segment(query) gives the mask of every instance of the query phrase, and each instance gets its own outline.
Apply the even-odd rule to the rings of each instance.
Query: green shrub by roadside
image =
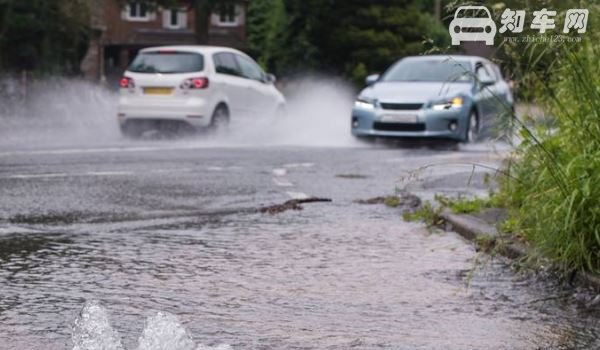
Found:
[[[556,120],[557,128],[552,130],[533,130],[525,128],[519,133],[523,140],[518,149],[518,161],[508,167],[511,176],[502,181],[502,192],[510,213],[510,229],[520,234],[561,267],[564,271],[581,270],[600,272],[600,64],[597,58],[600,53],[600,45],[590,37],[574,51],[573,46],[561,48],[557,53],[552,80],[548,82],[542,93],[545,97],[544,104]]]

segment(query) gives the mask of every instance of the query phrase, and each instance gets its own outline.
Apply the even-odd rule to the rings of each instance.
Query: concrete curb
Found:
[[[451,226],[453,230],[469,241],[475,241],[479,238],[483,238],[490,241],[495,241],[499,236],[497,229],[493,226],[474,216],[466,214],[455,214],[446,209],[441,212],[440,216],[445,222]],[[511,243],[499,246],[498,252],[503,255],[511,259],[517,259],[525,257],[528,253],[529,248],[525,244],[518,242],[511,242]],[[584,285],[600,293],[600,276],[585,272],[577,274],[577,280]]]

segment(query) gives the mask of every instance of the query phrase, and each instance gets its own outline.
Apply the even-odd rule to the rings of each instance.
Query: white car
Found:
[[[461,6],[456,11],[454,17],[449,26],[452,41],[452,45],[459,45],[463,41],[485,41],[486,45],[493,45],[495,36],[497,31],[497,28],[488,9],[484,6]]]
[[[166,127],[180,129],[218,128],[228,124],[231,118],[269,114],[273,115],[285,108],[285,97],[274,87],[275,77],[266,73],[246,54],[232,48],[201,46],[166,46],[142,49],[128,68],[120,82],[120,95],[118,109],[118,117],[121,130],[124,135],[135,137],[150,129]]]

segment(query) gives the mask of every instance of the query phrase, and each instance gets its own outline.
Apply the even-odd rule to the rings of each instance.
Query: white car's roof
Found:
[[[228,52],[246,55],[242,52],[238,50],[232,48],[226,47],[213,46],[191,45],[179,45],[175,46],[162,46],[150,47],[142,49],[141,52],[145,52],[162,51],[160,50],[169,51],[183,51],[196,52],[204,54],[210,54],[218,52]]]

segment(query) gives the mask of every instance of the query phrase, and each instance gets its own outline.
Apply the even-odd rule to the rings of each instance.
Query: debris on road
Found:
[[[381,196],[368,199],[364,200],[356,200],[355,203],[360,204],[367,205],[384,204],[389,207],[394,208],[402,207],[403,211],[413,211],[421,207],[422,203],[420,198],[410,193],[405,192],[397,195],[389,196]]]
[[[364,200],[363,199],[359,200],[355,200],[354,202],[358,204],[369,205],[381,204],[385,203],[387,197],[379,196],[380,197],[376,197]]]
[[[328,198],[321,198],[311,197],[313,198],[299,199],[295,199],[287,201],[285,203],[261,208],[259,213],[278,214],[290,210],[303,210],[302,204],[305,204],[319,202],[332,202],[332,200]]]

